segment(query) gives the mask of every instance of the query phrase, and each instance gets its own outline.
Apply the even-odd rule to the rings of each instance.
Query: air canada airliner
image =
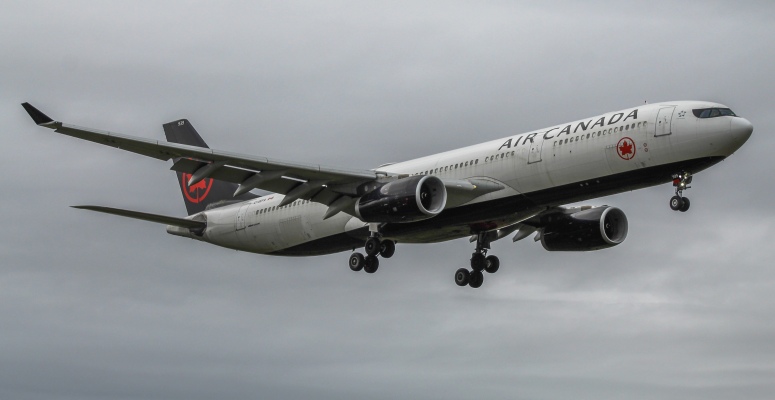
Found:
[[[164,224],[168,233],[241,251],[282,256],[309,256],[352,251],[347,263],[352,271],[377,272],[381,258],[391,258],[399,243],[432,243],[468,237],[475,244],[469,267],[458,269],[453,276],[457,286],[481,287],[485,273],[495,273],[501,264],[497,256],[488,253],[491,242],[511,236],[514,243],[531,235],[548,251],[592,251],[622,244],[628,234],[628,221],[622,209],[610,206],[567,207],[563,205],[671,182],[674,190],[668,204],[673,211],[686,212],[691,203],[684,193],[690,186],[693,175],[722,161],[743,145],[753,133],[753,125],[724,105],[705,101],[677,101],[642,105],[403,162],[382,165],[374,169],[348,169],[248,155],[210,149],[186,118],[162,125],[167,141],[148,139],[75,126],[52,119],[28,103],[21,104],[37,125],[74,137],[171,162],[189,216],[178,217],[93,205],[74,207]],[[250,192],[256,188],[272,194],[260,196]]]

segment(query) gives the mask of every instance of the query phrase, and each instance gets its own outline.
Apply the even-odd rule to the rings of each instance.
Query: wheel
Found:
[[[394,242],[390,240],[382,240],[381,245],[379,253],[383,258],[389,258],[393,256],[395,252],[395,242]]]
[[[688,198],[684,197],[681,199],[683,200],[683,204],[680,209],[681,212],[687,212],[690,206],[690,202]]]
[[[680,210],[683,206],[684,202],[682,198],[678,196],[673,196],[670,200],[670,208],[675,211],[676,211]]]
[[[485,267],[484,270],[489,273],[494,273],[498,271],[499,267],[499,258],[493,255],[491,255],[486,257]]]
[[[484,268],[486,264],[485,255],[481,253],[477,252],[474,252],[471,257],[470,262],[471,268],[475,271],[480,271]]]
[[[470,272],[466,269],[465,268],[461,268],[456,271],[455,276],[455,283],[459,286],[464,286],[468,285],[470,276]]]
[[[364,256],[360,253],[356,252],[350,256],[349,261],[349,265],[351,269],[352,270],[357,272],[364,268],[365,262]]]
[[[365,252],[366,252],[368,256],[376,256],[380,251],[381,246],[380,243],[379,239],[376,237],[371,237],[366,241],[365,248]]]
[[[482,285],[483,281],[483,275],[481,271],[474,271],[470,273],[469,284],[469,286],[473,288],[478,288]]]
[[[371,274],[372,274],[377,271],[377,270],[379,266],[379,259],[375,256],[371,255],[366,257],[365,256],[364,271]]]

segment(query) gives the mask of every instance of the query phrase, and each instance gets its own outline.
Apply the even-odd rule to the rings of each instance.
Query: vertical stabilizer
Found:
[[[258,197],[250,192],[234,197],[233,195],[237,188],[236,184],[216,180],[209,178],[204,179],[192,185],[187,184],[192,175],[176,171],[178,184],[182,193],[188,214],[191,215],[203,211],[211,204],[226,201],[243,201]],[[186,118],[162,125],[168,142],[177,143],[205,148],[209,148],[205,142]]]

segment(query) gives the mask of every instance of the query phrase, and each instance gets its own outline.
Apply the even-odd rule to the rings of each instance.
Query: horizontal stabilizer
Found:
[[[152,222],[192,229],[203,229],[206,227],[206,223],[201,221],[196,221],[183,218],[173,217],[121,209],[99,206],[94,206],[84,205],[82,206],[72,206],[73,208],[89,210],[142,220]]]

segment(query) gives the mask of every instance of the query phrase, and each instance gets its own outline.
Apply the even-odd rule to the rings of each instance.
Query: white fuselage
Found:
[[[679,101],[666,103],[650,104],[597,116],[382,167],[379,171],[400,175],[433,175],[443,179],[485,179],[501,184],[505,189],[486,194],[425,221],[385,226],[383,232],[385,237],[401,242],[434,242],[467,236],[478,231],[496,229],[513,224],[548,207],[649,186],[670,181],[671,174],[683,171],[697,172],[725,158],[739,148],[751,134],[750,123],[743,118],[728,116],[700,119],[693,114],[694,109],[725,106],[710,102]],[[170,226],[168,232],[239,250],[267,254],[312,255],[336,252],[361,245],[368,234],[367,223],[343,212],[324,220],[327,206],[301,199],[282,207],[278,207],[284,196],[276,194],[205,211],[195,218],[206,218],[207,228],[200,238],[183,229]]]

